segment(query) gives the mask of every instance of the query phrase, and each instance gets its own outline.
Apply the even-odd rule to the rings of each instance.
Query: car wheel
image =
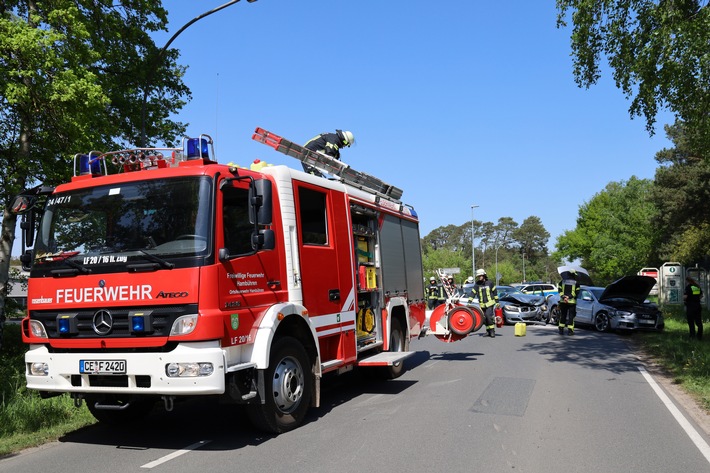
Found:
[[[595,315],[594,324],[597,331],[604,332],[608,332],[610,329],[610,320],[608,314],[605,312],[600,312]]]
[[[553,305],[550,309],[548,313],[546,323],[557,325],[559,320],[559,309],[557,305]]]

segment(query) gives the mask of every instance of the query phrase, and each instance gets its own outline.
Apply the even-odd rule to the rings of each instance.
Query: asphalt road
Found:
[[[512,325],[499,329],[495,340],[475,334],[462,341],[448,344],[431,337],[411,342],[416,355],[407,360],[408,371],[398,380],[378,381],[356,372],[323,381],[322,407],[313,410],[303,427],[281,436],[265,436],[251,430],[239,408],[223,406],[209,400],[178,404],[172,413],[157,411],[138,429],[112,429],[98,424],[66,436],[57,442],[0,460],[0,472],[27,473],[166,471],[173,473],[241,471],[258,472],[451,472],[533,472],[538,473],[609,472],[710,472],[710,436],[682,404],[669,399],[667,390],[653,375],[653,370],[634,354],[630,337],[578,329],[575,337],[560,337],[553,326],[529,326],[525,337],[515,337]]]

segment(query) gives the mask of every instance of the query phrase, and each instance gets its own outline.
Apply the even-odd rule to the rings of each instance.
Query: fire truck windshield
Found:
[[[205,176],[181,178],[138,181],[57,193],[49,197],[40,224],[34,249],[33,273],[50,271],[64,267],[89,269],[92,273],[125,271],[131,264],[158,262],[160,267],[197,265],[195,257],[203,256],[211,252],[212,233],[210,229],[212,210],[211,202],[212,190],[211,180]]]

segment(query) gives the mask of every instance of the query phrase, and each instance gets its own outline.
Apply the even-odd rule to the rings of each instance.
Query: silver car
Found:
[[[592,325],[599,331],[605,332],[614,330],[628,332],[640,330],[664,330],[664,317],[656,305],[646,300],[655,282],[654,278],[643,276],[626,276],[612,283],[607,288],[591,286],[582,286],[577,301],[577,308],[575,324],[581,324]]]

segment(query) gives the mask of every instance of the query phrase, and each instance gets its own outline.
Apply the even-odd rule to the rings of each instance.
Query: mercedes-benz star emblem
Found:
[[[111,332],[113,325],[113,318],[110,312],[106,310],[99,310],[94,314],[93,321],[93,328],[96,334],[103,336],[107,335]]]

